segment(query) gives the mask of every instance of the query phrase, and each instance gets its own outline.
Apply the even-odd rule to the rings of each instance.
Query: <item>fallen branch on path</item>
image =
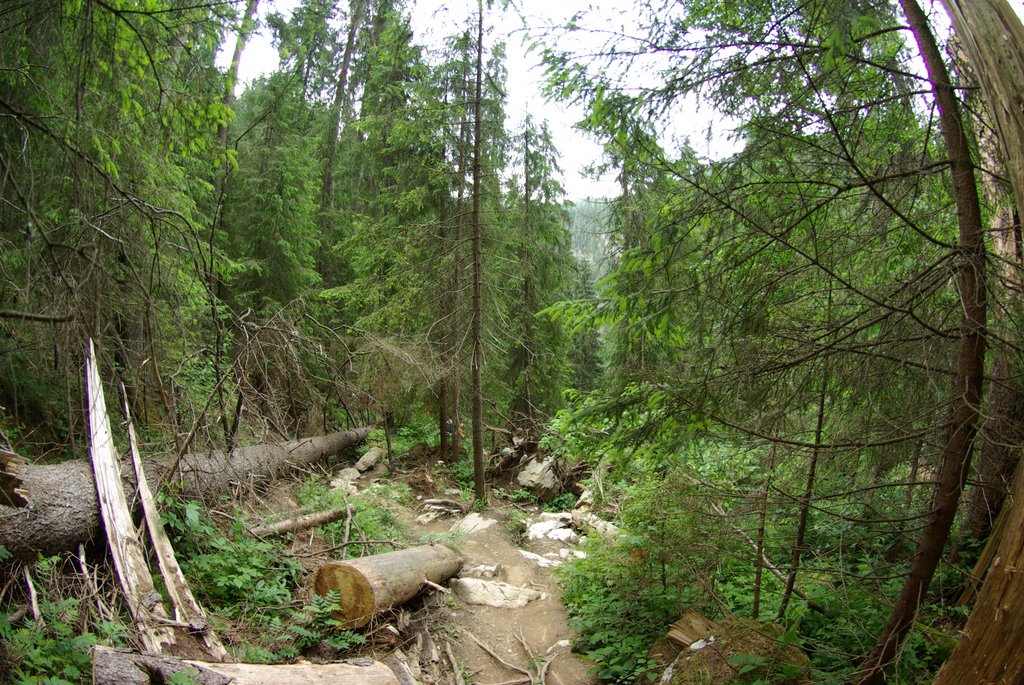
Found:
[[[294,517],[272,524],[252,528],[248,532],[253,535],[259,537],[271,535],[280,535],[304,530],[310,528],[328,524],[338,520],[346,515],[346,510],[337,508]]]

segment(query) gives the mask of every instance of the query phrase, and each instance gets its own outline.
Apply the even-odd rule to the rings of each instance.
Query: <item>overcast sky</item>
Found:
[[[540,54],[528,54],[522,27],[524,20],[531,28],[561,25],[575,13],[589,8],[616,24],[631,14],[637,2],[628,0],[512,0],[513,7],[503,13],[496,9],[487,14],[488,32],[484,42],[505,41],[507,48],[508,90],[507,114],[509,130],[517,130],[529,110],[536,121],[547,120],[561,156],[560,162],[568,198],[574,200],[590,197],[614,197],[619,188],[611,176],[599,179],[588,178],[584,173],[585,168],[602,160],[601,146],[572,127],[584,115],[580,109],[547,102],[540,95],[543,83],[543,69],[539,66]],[[430,48],[439,46],[445,37],[465,29],[466,19],[476,10],[476,0],[417,0],[413,10],[413,26],[416,41]],[[687,136],[698,154],[715,157],[731,153],[735,149],[727,138],[728,124],[714,119],[714,113],[693,106],[679,116],[678,134]],[[269,31],[263,26],[259,33],[251,38],[240,63],[240,79],[243,84],[278,67],[278,55],[271,43]],[[264,0],[260,6],[261,18],[271,11],[289,14],[299,0]],[[1020,16],[1024,16],[1024,0],[1008,0]],[[709,129],[716,133],[709,142],[707,134]],[[222,62],[230,58],[222,54]]]

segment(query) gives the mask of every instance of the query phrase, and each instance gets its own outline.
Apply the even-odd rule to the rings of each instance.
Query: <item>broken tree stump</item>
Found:
[[[417,594],[429,583],[440,584],[459,572],[463,562],[454,550],[442,544],[432,544],[344,561],[330,562],[317,569],[313,579],[313,592],[324,597],[332,589],[340,592],[341,609],[334,616],[348,628],[356,628],[367,624],[375,613],[403,604]]]
[[[196,685],[312,685],[316,683],[330,683],[334,685],[399,685],[399,680],[387,666],[371,659],[359,659],[349,663],[323,664],[302,663],[279,665],[213,663],[137,653],[98,645],[93,650],[93,685],[148,685],[167,682],[175,674],[187,674]]]

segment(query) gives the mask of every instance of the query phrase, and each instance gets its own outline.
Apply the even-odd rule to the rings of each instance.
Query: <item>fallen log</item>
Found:
[[[316,683],[331,683],[335,685],[399,685],[400,681],[386,665],[371,659],[362,659],[347,663],[327,664],[303,663],[280,665],[215,663],[136,653],[97,645],[93,652],[93,685],[150,685],[154,683],[174,682],[169,679],[176,674],[186,674],[195,685],[312,685]]]
[[[24,465],[19,468],[20,488],[26,492],[32,508],[17,508],[0,505],[0,541],[17,559],[34,560],[38,554],[51,555],[72,550],[100,535],[100,521],[92,470],[87,460],[75,460],[53,465]],[[227,453],[220,451],[188,453],[179,459],[153,460],[146,463],[147,472],[155,483],[164,480],[177,462],[175,479],[186,497],[205,498],[229,491],[232,484],[274,479],[293,469],[300,469],[329,457],[364,440],[369,432],[370,426],[356,429],[282,443],[262,444],[238,448]],[[135,480],[130,468],[122,472],[128,488],[135,489]]]
[[[249,533],[255,536],[280,535],[287,533],[299,531],[337,521],[346,515],[346,509],[331,509],[287,519],[273,524],[249,529]]]
[[[425,585],[442,583],[457,574],[463,562],[455,551],[441,544],[432,544],[344,561],[330,562],[317,569],[313,578],[313,593],[325,597],[332,589],[340,593],[340,610],[334,613],[335,619],[341,621],[345,628],[356,628],[367,624],[374,614],[404,603],[419,593]]]

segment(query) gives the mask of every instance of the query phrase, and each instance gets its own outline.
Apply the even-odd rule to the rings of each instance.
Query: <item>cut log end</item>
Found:
[[[377,607],[374,590],[370,582],[358,568],[342,563],[325,565],[316,571],[313,582],[313,593],[324,596],[333,590],[340,594],[340,611],[334,613],[335,619],[342,621],[346,629],[362,627],[369,622]]]
[[[323,596],[334,589],[340,596],[340,608],[333,616],[347,628],[357,628],[366,625],[375,613],[404,603],[419,593],[428,582],[435,584],[443,583],[458,572],[462,564],[459,555],[452,549],[440,544],[432,544],[341,562],[330,562],[318,568],[313,577],[313,593]]]

